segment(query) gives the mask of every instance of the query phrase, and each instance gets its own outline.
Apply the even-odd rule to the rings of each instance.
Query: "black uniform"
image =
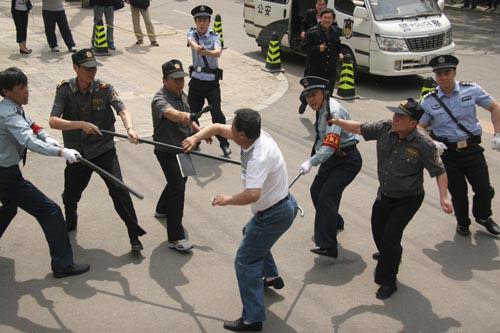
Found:
[[[316,8],[312,8],[307,10],[304,14],[303,21],[302,19],[301,26],[301,32],[305,32],[306,33],[313,27],[317,25],[318,25],[317,13]]]
[[[62,82],[58,87],[51,115],[72,121],[85,121],[94,124],[103,130],[114,131],[115,116],[111,107],[118,113],[126,108],[111,85],[95,79],[87,91],[81,92],[77,86],[76,79]],[[63,131],[64,147],[78,150],[83,157],[89,160],[121,180],[122,176],[113,138],[109,135],[89,135],[80,130]],[[65,182],[63,196],[67,223],[70,230],[75,228],[77,223],[77,205],[83,192],[90,180],[93,170],[82,164],[76,163],[67,165],[65,171]],[[131,241],[141,235],[145,234],[144,230],[139,226],[135,210],[130,195],[126,190],[107,179],[103,178],[107,186],[115,208],[120,217],[126,224]]]

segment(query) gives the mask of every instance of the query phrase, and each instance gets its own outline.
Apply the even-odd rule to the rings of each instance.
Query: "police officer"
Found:
[[[193,64],[190,68],[190,73],[191,79],[189,83],[188,100],[190,108],[193,113],[197,113],[201,111],[206,99],[208,104],[212,106],[211,113],[213,123],[217,123],[226,124],[226,119],[221,109],[221,94],[219,80],[222,80],[222,71],[218,66],[218,59],[221,55],[222,51],[221,43],[218,35],[209,28],[211,17],[213,11],[209,6],[201,5],[192,9],[191,13],[194,19],[197,28],[190,28],[187,32],[188,46],[191,46]],[[231,153],[228,140],[221,136],[217,136],[224,156],[229,156]]]
[[[452,213],[452,205],[447,198],[447,176],[434,144],[430,138],[422,133],[417,128],[418,122],[424,111],[420,107],[416,101],[411,98],[403,102],[397,107],[389,109],[394,112],[392,120],[381,121],[374,123],[360,123],[343,119],[333,118],[330,122],[350,132],[360,134],[367,140],[377,140],[377,161],[378,177],[380,184],[375,202],[372,209],[371,221],[373,238],[379,252],[372,256],[378,261],[375,273],[375,283],[381,285],[376,294],[377,299],[384,299],[389,297],[397,290],[396,279],[402,253],[401,241],[404,229],[422,204],[424,198],[423,177],[423,168],[427,169],[431,177],[437,177],[437,183],[440,195],[440,203],[443,210],[447,213]]]
[[[190,108],[184,91],[185,79],[188,75],[184,70],[182,64],[179,60],[174,59],[162,64],[163,80],[163,86],[155,95],[151,105],[154,130],[153,139],[157,141],[173,145],[180,146],[183,140],[199,130],[197,124],[190,119]],[[177,158],[177,152],[164,147],[155,146],[155,153],[167,181],[166,185],[157,203],[155,216],[159,218],[166,217],[167,223],[168,247],[181,252],[187,252],[193,247],[186,238],[182,223],[187,177],[183,177]]]
[[[333,25],[335,18],[335,14],[331,8],[326,8],[320,14],[320,23],[311,29],[306,33],[303,50],[307,55],[306,69],[303,76],[316,76],[321,77],[329,81],[327,87],[328,95],[332,95],[336,81],[337,61],[337,57],[341,57],[340,53],[340,35],[338,29]],[[298,108],[301,115],[305,110],[307,104],[301,96],[301,106]]]
[[[49,122],[51,128],[62,130],[63,138],[65,146],[75,149],[84,157],[121,180],[122,175],[112,135],[102,135],[100,129],[114,131],[115,116],[113,110],[120,116],[127,131],[129,139],[132,143],[137,143],[137,136],[133,128],[130,114],[125,108],[116,91],[111,85],[96,79],[97,66],[101,66],[90,49],[82,49],[72,55],[73,68],[76,73],[76,78],[61,82],[58,86]],[[77,226],[77,205],[85,188],[90,180],[93,170],[82,164],[67,164],[65,171],[65,180],[63,196],[68,231],[74,230]],[[138,237],[146,233],[139,225],[129,192],[107,179],[103,178],[117,212],[126,225],[131,245],[132,251],[137,252],[144,249]]]
[[[340,203],[343,192],[360,171],[362,164],[362,158],[356,146],[359,140],[357,136],[347,132],[334,125],[330,126],[327,121],[332,118],[350,119],[349,113],[339,102],[329,96],[326,91],[329,81],[320,77],[308,76],[301,79],[300,83],[304,88],[302,94],[311,108],[316,111],[316,120],[315,124],[316,136],[312,151],[311,157],[302,164],[300,169],[303,174],[307,174],[313,166],[321,165],[310,189],[311,197],[316,210],[314,230],[314,241],[318,247],[311,250],[314,254],[329,256],[334,258],[338,257],[337,231],[344,229],[344,221],[339,212]]]
[[[0,209],[0,239],[17,212],[18,207],[36,218],[42,228],[50,250],[52,271],[55,278],[82,274],[90,269],[90,265],[78,265],[74,263],[71,245],[67,233],[63,216],[60,208],[57,204],[47,197],[30,182],[23,177],[18,165],[21,160],[25,163],[28,149],[44,155],[64,157],[68,163],[74,163],[78,161],[79,153],[73,149],[61,148],[57,140],[50,138],[44,130],[30,119],[25,113],[22,106],[28,104],[29,93],[27,76],[17,67],[12,67],[0,72],[0,95],[4,98],[0,103],[0,201],[2,205]]]
[[[492,143],[493,149],[500,150],[500,104],[475,83],[456,81],[456,68],[459,62],[456,57],[449,55],[434,57],[429,64],[433,68],[438,86],[435,92],[427,94],[422,102],[425,113],[419,124],[425,128],[432,126],[432,137],[446,147],[442,157],[449,179],[448,188],[450,192],[457,222],[457,234],[464,236],[470,235],[469,227],[470,223],[467,189],[468,180],[474,193],[472,213],[476,221],[494,235],[500,234],[500,228],[492,219],[491,201],[494,195],[494,190],[490,183],[488,167],[483,153],[484,149],[480,146],[482,131],[479,120],[476,115],[476,104],[490,111],[495,133]]]

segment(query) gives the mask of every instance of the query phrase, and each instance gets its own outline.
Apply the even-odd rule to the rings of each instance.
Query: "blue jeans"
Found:
[[[271,209],[258,213],[252,217],[243,230],[243,239],[237,252],[234,264],[239,285],[240,295],[243,305],[242,318],[249,323],[265,321],[265,310],[263,290],[263,277],[274,277],[279,275],[276,265],[271,253],[271,248],[277,241],[290,227],[298,211],[297,203],[291,194],[288,200]]]
[[[97,22],[102,19],[103,15],[104,15],[106,22],[107,29],[106,30],[107,41],[109,46],[113,47],[114,45],[113,31],[114,19],[114,13],[113,6],[102,6],[94,5],[94,25],[92,33],[92,37],[91,41],[92,47],[94,47],[95,35],[95,27]]]

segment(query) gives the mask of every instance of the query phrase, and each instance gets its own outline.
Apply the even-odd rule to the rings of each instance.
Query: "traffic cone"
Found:
[[[219,36],[222,48],[225,49],[224,44],[223,32],[222,27],[222,23],[220,14],[218,14],[215,16],[214,25],[214,32],[218,34]]]
[[[419,101],[421,102],[426,94],[435,90],[437,86],[437,84],[435,80],[431,77],[428,77],[423,80],[423,86],[421,92]]]
[[[94,49],[94,53],[96,56],[105,55],[109,55],[108,46],[107,42],[106,27],[103,22],[104,21],[100,20],[96,22],[95,29],[95,36],[93,48]]]
[[[269,43],[265,67],[263,70],[272,73],[280,72],[284,72],[281,67],[280,43],[280,41],[276,32],[274,32]]]
[[[356,95],[355,90],[354,65],[350,54],[345,54],[342,60],[341,74],[337,90],[335,97],[344,100],[350,100],[360,98]]]

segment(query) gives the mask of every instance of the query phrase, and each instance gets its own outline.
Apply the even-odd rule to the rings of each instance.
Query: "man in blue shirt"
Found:
[[[49,137],[43,129],[26,116],[22,106],[28,103],[29,94],[27,77],[20,69],[13,67],[0,72],[0,95],[5,98],[0,102],[0,201],[2,205],[0,209],[0,239],[16,214],[18,207],[35,217],[41,226],[47,240],[52,258],[51,265],[54,277],[58,278],[85,273],[90,269],[89,265],[78,265],[74,263],[71,244],[66,231],[65,222],[61,210],[58,205],[48,198],[30,182],[24,179],[18,165],[21,160],[25,163],[27,149],[37,152],[44,155],[64,157],[68,163],[76,163],[80,156],[77,151],[60,147],[57,141]]]
[[[476,112],[476,104],[491,112],[491,117],[495,132],[492,142],[493,149],[500,150],[500,105],[477,84],[470,82],[462,82],[456,81],[456,68],[459,62],[456,57],[449,55],[434,57],[429,63],[435,73],[438,86],[435,92],[427,94],[422,102],[422,108],[426,111],[420,120],[420,125],[425,128],[432,126],[432,138],[441,143],[437,143],[445,148],[442,158],[449,178],[448,189],[451,195],[457,221],[457,234],[468,237],[470,230],[469,205],[467,191],[467,182],[469,182],[474,193],[472,212],[477,222],[483,226],[491,233],[495,235],[500,234],[500,228],[492,219],[491,201],[494,195],[494,190],[490,183],[488,167],[483,153],[484,149],[480,146],[482,131]]]
[[[210,21],[213,11],[209,6],[201,5],[192,9],[191,13],[195,19],[196,28],[190,28],[187,32],[188,46],[191,46],[192,54],[193,64],[190,68],[190,73],[191,79],[189,83],[188,100],[191,112],[198,113],[202,110],[206,98],[208,104],[212,106],[211,113],[213,123],[217,123],[226,124],[226,119],[221,109],[221,96],[219,80],[222,80],[222,71],[218,66],[218,59],[221,55],[222,51],[221,43],[218,35],[209,28]],[[224,156],[229,156],[231,153],[228,140],[221,136],[217,136]]]
[[[342,105],[326,93],[329,81],[321,77],[305,76],[300,82],[304,89],[301,95],[306,99],[308,104],[316,113],[316,137],[313,145],[311,158],[307,159],[300,167],[302,173],[307,174],[313,166],[321,165],[310,189],[312,200],[316,210],[315,218],[314,239],[317,247],[310,251],[316,254],[337,258],[338,254],[337,237],[337,230],[344,230],[344,220],[338,211],[343,192],[359,172],[362,165],[362,159],[356,145],[359,141],[358,136],[345,131],[336,125],[328,125],[328,119],[337,118],[350,120],[350,115]]]

